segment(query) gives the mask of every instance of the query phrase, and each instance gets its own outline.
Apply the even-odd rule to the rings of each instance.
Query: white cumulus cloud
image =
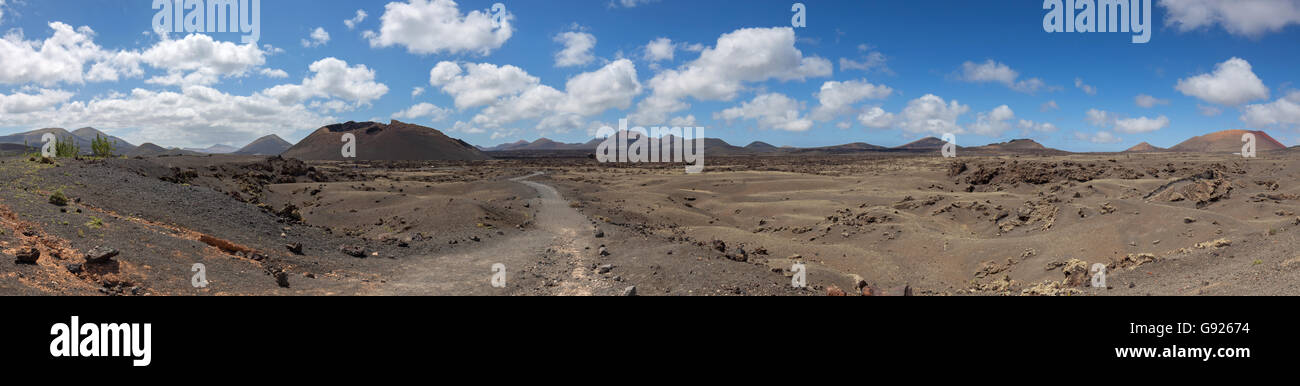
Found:
[[[743,119],[756,121],[759,128],[798,132],[807,131],[814,125],[812,120],[801,116],[801,108],[800,103],[782,94],[776,93],[760,94],[750,101],[743,102],[740,106],[727,109],[714,114],[714,119],[723,119],[729,122]]]
[[[350,30],[354,30],[359,24],[365,20],[368,16],[367,12],[363,10],[357,10],[354,17],[350,19],[344,21],[345,26]]]
[[[554,58],[556,67],[568,67],[585,65],[593,61],[595,58],[592,52],[596,44],[597,40],[594,35],[589,33],[572,31],[558,34],[554,37],[555,41],[563,45],[563,49],[555,53]]]
[[[1161,99],[1145,94],[1138,94],[1135,98],[1135,103],[1140,107],[1147,108],[1151,108],[1157,105],[1168,105],[1169,101],[1166,99]]]
[[[891,127],[895,122],[895,115],[886,111],[879,107],[871,107],[864,110],[857,118],[859,123],[868,128],[883,129]]]
[[[1135,134],[1146,133],[1156,131],[1169,126],[1170,120],[1163,115],[1156,118],[1140,117],[1135,118],[1117,119],[1114,123],[1114,129],[1120,133]]]
[[[813,110],[812,118],[819,121],[827,121],[832,120],[842,115],[849,114],[854,111],[853,105],[861,101],[869,99],[883,99],[892,94],[893,90],[889,86],[871,84],[864,80],[851,80],[847,81],[826,81],[815,95],[821,104]]]
[[[1240,119],[1247,124],[1257,128],[1262,128],[1267,126],[1282,125],[1300,126],[1300,91],[1293,91],[1285,97],[1270,103],[1247,105]]]
[[[310,34],[308,39],[302,39],[301,45],[306,48],[318,47],[327,44],[330,40],[330,34],[321,27],[316,27]]]
[[[1014,122],[1015,114],[1013,110],[1008,106],[1004,104],[999,106],[988,112],[984,112],[978,113],[976,123],[971,126],[972,132],[979,135],[995,137],[999,136],[1006,131],[1011,129]]]
[[[1226,61],[1218,64],[1213,72],[1179,80],[1175,88],[1185,95],[1195,97],[1206,102],[1228,106],[1236,106],[1252,101],[1269,98],[1270,92],[1269,88],[1265,86],[1260,78],[1253,73],[1251,64],[1243,59],[1233,57]]]
[[[1020,74],[1006,65],[989,59],[982,63],[977,63],[968,61],[963,63],[959,76],[961,80],[974,83],[998,83],[1016,91],[1031,94],[1046,87],[1045,82],[1038,78],[1020,79]]]
[[[435,122],[441,121],[450,115],[451,111],[447,109],[442,108],[430,103],[419,103],[397,113],[393,114],[393,118],[409,120],[414,120],[422,118],[429,118],[430,121]]]
[[[740,29],[721,35],[713,47],[705,48],[697,59],[676,69],[663,70],[647,82],[653,94],[639,102],[637,111],[630,117],[637,125],[653,125],[665,122],[671,113],[689,108],[685,98],[710,101],[726,101],[734,99],[745,87],[747,83],[767,81],[773,79],[789,81],[829,76],[833,69],[830,61],[819,57],[806,57],[795,45],[796,40],[793,28],[782,27],[778,28],[750,28]]]
[[[1260,36],[1266,33],[1277,32],[1291,25],[1300,24],[1300,0],[1164,0],[1157,3],[1166,10],[1165,25],[1176,27],[1183,32],[1220,25],[1231,34],[1254,37]]]
[[[372,47],[404,46],[412,54],[432,54],[445,53],[449,54],[468,53],[486,55],[499,48],[512,36],[514,29],[511,23],[514,15],[507,11],[502,11],[499,18],[490,10],[473,10],[463,14],[453,0],[410,0],[405,3],[393,2],[386,5],[384,14],[380,17],[381,25],[379,32],[368,31],[365,35]]]
[[[901,122],[900,127],[906,132],[916,134],[943,134],[948,133],[959,134],[965,130],[957,124],[957,118],[971,110],[969,106],[961,104],[955,100],[948,102],[938,96],[931,94],[927,94],[909,102],[900,115]]]
[[[659,61],[673,61],[677,44],[671,41],[671,39],[661,37],[651,41],[644,48],[644,58],[648,61],[654,62]]]
[[[1116,136],[1112,133],[1107,131],[1098,131],[1098,132],[1090,134],[1079,132],[1075,132],[1075,137],[1080,140],[1100,144],[1115,144],[1123,141],[1122,138]]]
[[[322,59],[311,64],[308,69],[314,74],[298,84],[281,85],[265,90],[264,93],[285,103],[296,103],[315,98],[335,99],[352,103],[357,106],[370,103],[388,93],[388,86],[375,81],[375,72],[364,65],[349,66],[348,62],[331,57]]]

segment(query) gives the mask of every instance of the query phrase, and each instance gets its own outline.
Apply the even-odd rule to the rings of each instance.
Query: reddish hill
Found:
[[[943,147],[947,143],[941,139],[930,136],[932,137],[927,137],[899,146],[892,148],[898,150],[921,150],[928,151],[933,150],[937,151]]]
[[[1008,142],[991,144],[979,147],[979,149],[994,150],[1010,150],[1033,151],[1049,150],[1048,148],[1031,139],[1015,139]]]
[[[1257,151],[1283,150],[1287,147],[1263,131],[1238,130],[1225,130],[1192,138],[1170,148],[1171,151],[1184,152],[1199,152],[1232,153],[1240,152],[1243,145],[1242,136],[1247,133],[1253,133],[1256,137],[1256,147]]]
[[[468,143],[447,136],[435,129],[393,120],[389,125],[373,122],[349,122],[322,127],[283,153],[281,157],[305,160],[343,160],[341,150],[343,146],[342,135],[349,133],[355,135],[357,156],[354,160],[484,160],[490,158]]]
[[[1125,152],[1155,152],[1164,151],[1165,149],[1152,145],[1146,142],[1143,142],[1139,144],[1124,151]]]

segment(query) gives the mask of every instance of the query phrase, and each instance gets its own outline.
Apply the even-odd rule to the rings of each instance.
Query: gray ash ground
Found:
[[[520,170],[457,162],[422,163],[406,162],[317,163],[309,166],[295,160],[259,157],[214,156],[93,160],[59,159],[49,163],[18,157],[0,159],[0,218],[0,246],[6,259],[34,246],[42,253],[36,264],[0,263],[0,295],[621,295],[634,285],[638,295],[786,294],[808,292],[785,289],[786,278],[756,266],[710,260],[688,270],[656,257],[632,258],[627,251],[639,248],[636,241],[622,239],[615,228],[599,239],[619,252],[601,256],[597,244],[562,253],[557,246],[573,244],[537,228],[538,213],[548,207],[529,186],[511,180]],[[505,288],[490,287],[491,262],[508,262],[509,285]],[[87,263],[86,255],[97,248],[117,250],[117,255],[103,263]],[[194,263],[204,263],[207,286],[199,289],[192,285]],[[49,197],[59,191],[69,200],[65,205],[52,204]],[[563,200],[553,200],[551,209],[572,211]],[[485,258],[483,267],[471,263],[466,254]],[[577,280],[576,271],[592,272]]]
[[[0,295],[624,295],[712,296],[753,295],[1300,295],[1300,257],[1294,249],[1300,230],[1300,163],[1292,152],[1264,153],[1259,159],[1207,154],[1032,154],[982,155],[955,160],[907,154],[877,154],[711,158],[704,174],[688,175],[672,164],[608,165],[584,158],[534,158],[460,162],[304,162],[276,157],[194,156],[96,160],[0,158]],[[1086,287],[1087,270],[1095,263],[1108,266],[1108,288]],[[794,264],[807,267],[808,288],[791,287]],[[191,286],[195,262],[206,266],[207,288]],[[85,261],[96,248],[119,252],[103,263]],[[506,286],[491,286],[495,264],[506,266]],[[18,261],[32,247],[42,254],[34,265]],[[50,202],[57,191],[68,200],[61,206]]]

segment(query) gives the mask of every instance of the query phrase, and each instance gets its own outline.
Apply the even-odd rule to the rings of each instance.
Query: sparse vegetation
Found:
[[[75,157],[80,153],[80,147],[76,145],[71,137],[66,137],[61,139],[56,139],[55,148],[55,153],[56,157],[64,158]]]
[[[25,149],[33,149],[26,139],[24,139],[24,148],[27,152],[23,154],[22,153],[22,157],[33,159],[41,156],[40,150],[36,149],[33,151],[28,151]]]
[[[110,142],[110,140],[100,135],[96,134],[96,138],[92,142],[92,152],[93,156],[107,158],[112,157],[115,149],[116,142],[114,141]]]
[[[103,227],[103,223],[102,219],[94,216],[90,216],[91,220],[85,224],[88,227],[95,229],[99,229]]]
[[[52,194],[49,198],[49,203],[58,206],[66,206],[68,202],[67,198],[61,190],[59,190]]]

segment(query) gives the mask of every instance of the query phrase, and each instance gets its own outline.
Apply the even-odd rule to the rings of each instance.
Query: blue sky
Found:
[[[169,34],[165,39],[150,31],[156,12],[148,0],[45,1],[0,0],[0,65],[0,134],[41,128],[93,126],[136,143],[152,142],[167,146],[240,145],[271,132],[294,141],[331,122],[398,119],[430,126],[481,146],[545,137],[565,142],[586,142],[598,127],[631,116],[633,125],[688,123],[705,127],[707,135],[740,145],[759,140],[778,145],[816,146],[861,142],[892,146],[944,132],[957,132],[960,145],[974,145],[1025,137],[1071,151],[1119,151],[1143,141],[1164,147],[1210,131],[1241,128],[1264,129],[1288,146],[1300,143],[1300,66],[1300,0],[1155,0],[1150,43],[1133,45],[1130,33],[1046,33],[1042,1],[806,1],[806,27],[792,27],[792,1],[558,0],[501,1],[506,13],[491,11],[494,1],[262,1],[260,41],[243,46],[237,33]],[[318,27],[330,38],[312,40]]]

